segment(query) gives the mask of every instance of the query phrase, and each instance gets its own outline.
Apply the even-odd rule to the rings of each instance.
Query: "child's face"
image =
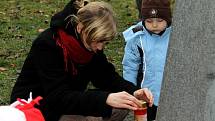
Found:
[[[146,28],[150,31],[154,33],[158,34],[164,30],[167,26],[167,22],[164,20],[160,18],[149,18],[144,21],[145,25]]]

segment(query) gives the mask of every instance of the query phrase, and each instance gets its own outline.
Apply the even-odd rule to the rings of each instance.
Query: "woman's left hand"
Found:
[[[108,97],[107,98],[106,103],[111,106],[115,108],[123,108],[132,110],[136,110],[142,106],[141,101],[140,101],[132,95],[124,91],[120,92],[114,93],[110,93]]]

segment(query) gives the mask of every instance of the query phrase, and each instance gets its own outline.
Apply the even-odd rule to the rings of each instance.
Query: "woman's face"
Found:
[[[86,41],[87,38],[85,33],[83,30],[81,34],[82,41],[85,47],[90,51],[92,51],[96,53],[99,49],[100,50],[104,49],[105,45],[106,45],[110,42],[109,41],[105,40],[98,40],[92,41],[89,45]],[[82,27],[81,23],[80,26],[78,23],[79,28],[78,26],[77,29],[78,33],[80,33],[82,28]]]
[[[105,46],[105,44],[106,46],[109,42],[105,40],[100,40],[92,41],[89,45],[86,41],[86,37],[84,33],[83,34],[82,40],[83,39],[82,41],[84,45],[89,51],[93,51],[95,53],[99,50],[103,50]]]
[[[160,18],[149,18],[144,21],[145,25],[146,28],[150,31],[154,33],[158,34],[164,30],[165,30],[165,29],[167,26],[167,22],[164,20]]]
[[[95,52],[95,53],[99,50],[103,50],[106,44],[108,44],[108,41],[93,41],[89,46],[89,50]]]

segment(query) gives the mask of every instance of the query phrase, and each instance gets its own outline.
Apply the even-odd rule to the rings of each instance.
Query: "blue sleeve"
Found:
[[[124,36],[127,41],[124,51],[124,55],[122,63],[123,67],[123,78],[128,81],[131,82],[136,85],[137,76],[140,63],[141,63],[140,59],[140,55],[138,49],[139,36],[132,36],[134,37],[128,36],[130,38],[127,38]]]

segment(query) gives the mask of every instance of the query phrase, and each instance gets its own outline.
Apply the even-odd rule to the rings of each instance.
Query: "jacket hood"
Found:
[[[137,35],[142,34],[143,30],[142,30],[143,28],[142,22],[141,21],[139,22],[135,25],[133,25],[124,31],[123,30],[123,34],[122,32],[125,42],[126,42],[132,38],[136,37]],[[138,30],[134,32],[134,28],[135,28],[138,27],[138,29]],[[142,29],[139,29],[141,26]]]
[[[59,28],[64,30],[68,33],[70,34],[74,33],[74,28],[73,30],[74,26],[70,23],[69,24],[69,19],[65,19],[70,15],[74,15],[72,14],[76,15],[78,10],[78,9],[75,8],[74,1],[76,0],[71,0],[64,8],[63,10],[57,13],[51,18],[50,27],[50,28],[55,30],[59,29]]]

